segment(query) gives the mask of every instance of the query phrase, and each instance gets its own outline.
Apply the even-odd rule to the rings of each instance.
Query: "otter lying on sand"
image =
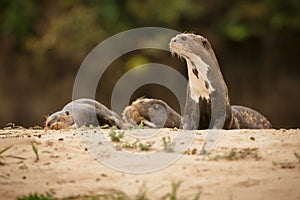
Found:
[[[144,98],[138,99],[124,109],[123,114],[123,121],[120,116],[103,105],[95,100],[89,99],[83,98],[85,99],[78,99],[71,102],[64,106],[62,110],[55,113],[46,118],[45,129],[62,129],[72,127],[91,126],[89,125],[97,126],[101,126],[106,125],[111,126],[115,126],[119,128],[123,128],[138,127],[141,122],[146,126],[153,128],[160,128],[164,127],[169,128],[180,127],[180,115],[176,112],[164,102],[161,100]]]
[[[61,129],[68,128],[73,126],[77,127],[94,125],[93,126],[101,125],[100,126],[104,125],[115,126],[119,128],[123,128],[123,123],[121,119],[117,114],[110,110],[102,104],[96,101],[97,100],[82,98],[84,99],[78,99],[71,102],[64,106],[62,110],[54,113],[46,118],[45,127],[47,129]]]
[[[182,116],[182,125],[183,129],[202,129],[213,128],[236,129],[253,129],[272,128],[271,123],[262,115],[256,111],[247,107],[241,106],[231,106],[226,83],[223,78],[217,59],[211,46],[208,40],[202,36],[188,33],[180,34],[171,39],[169,46],[171,53],[179,56],[185,59],[187,64],[188,74],[189,82],[188,80],[186,103],[184,112]],[[212,114],[213,110],[211,107],[213,99],[216,102],[215,107],[223,112],[224,109],[225,117],[220,111],[217,115],[215,120],[211,125]],[[222,121],[225,123],[218,123]]]

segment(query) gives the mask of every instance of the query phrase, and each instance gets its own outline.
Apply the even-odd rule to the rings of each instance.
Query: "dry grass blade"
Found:
[[[177,193],[180,186],[182,182],[181,181],[174,183],[173,181],[171,187],[171,192],[165,195],[164,195],[162,199],[164,200],[167,199],[171,200],[175,200],[179,199],[177,197]]]
[[[294,156],[297,158],[298,162],[299,164],[300,162],[300,155],[296,152],[294,152]]]
[[[11,145],[7,147],[0,151],[0,156],[2,154],[11,148],[13,145]]]
[[[3,153],[10,149],[13,145],[11,145],[1,150],[0,151],[0,165],[5,165],[4,161],[3,163],[4,157],[5,156],[2,156]]]
[[[18,156],[11,155],[7,155],[6,157],[18,159],[22,160],[26,160],[26,158]]]
[[[23,160],[26,160],[26,158],[18,156],[10,155],[2,156],[2,154],[9,150],[11,148],[12,148],[13,145],[11,145],[5,148],[0,151],[0,159],[3,159],[4,161],[4,158],[11,158]],[[5,163],[0,161],[0,165],[5,165],[3,164]]]
[[[149,196],[148,198],[147,196],[147,192],[148,192],[145,184],[141,184],[143,185],[139,188],[139,191],[135,198],[135,200],[150,200]]]
[[[32,148],[35,154],[36,158],[35,162],[38,162],[39,161],[39,157],[38,150],[36,146],[34,146],[33,142],[32,144]]]

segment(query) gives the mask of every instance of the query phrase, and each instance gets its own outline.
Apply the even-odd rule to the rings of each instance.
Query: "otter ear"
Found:
[[[69,111],[65,111],[66,116],[67,115],[70,115]]]

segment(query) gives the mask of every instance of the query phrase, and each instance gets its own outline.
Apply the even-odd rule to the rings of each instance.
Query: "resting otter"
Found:
[[[106,107],[100,103],[94,100],[90,99],[81,99],[75,100],[71,102],[64,106],[62,110],[55,113],[47,117],[45,124],[45,129],[62,129],[70,127],[75,125],[75,127],[94,125],[104,125],[115,126],[119,128],[126,128],[132,126],[138,126],[142,121],[144,125],[153,128],[159,128],[164,127],[169,128],[180,127],[180,115],[177,113],[164,102],[162,100],[142,98],[135,101],[129,106],[127,106],[123,112],[123,120],[114,112],[110,110]]]
[[[180,57],[182,57],[186,60],[189,80],[187,88],[187,96],[185,109],[182,118],[182,125],[183,129],[202,129],[211,128],[210,124],[212,113],[211,105],[212,103],[212,99],[224,99],[225,103],[223,106],[225,106],[226,116],[216,116],[219,118],[225,118],[224,120],[223,127],[217,127],[219,128],[230,129],[247,128],[251,129],[270,128],[272,127],[270,122],[261,114],[249,108],[241,106],[231,106],[227,87],[222,75],[217,59],[211,46],[208,40],[202,36],[189,33],[184,34],[180,34],[172,38],[169,45],[170,50],[172,54],[176,54]]]
[[[121,119],[117,114],[110,110],[102,104],[92,99],[81,98],[83,99],[78,99],[71,102],[64,106],[62,110],[55,113],[47,117],[45,124],[45,129],[62,129],[70,127],[75,125],[76,127],[87,126],[94,125],[92,126],[103,125],[115,126],[123,129],[124,125]]]
[[[142,98],[143,99],[138,99],[124,109],[122,116],[124,122],[131,124],[136,125],[140,124],[141,122],[145,125],[152,128],[163,128],[161,127],[170,128],[179,127],[180,125],[180,115],[164,102],[164,101],[156,99],[152,99]]]

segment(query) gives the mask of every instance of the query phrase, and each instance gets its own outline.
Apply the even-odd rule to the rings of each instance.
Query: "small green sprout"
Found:
[[[17,200],[54,200],[54,197],[49,194],[43,195],[45,194],[41,194],[33,193],[35,194],[30,194],[25,196],[19,197],[18,196]]]
[[[146,142],[145,144],[143,143],[139,143],[139,147],[141,151],[149,151],[152,146],[153,146],[154,142]]]
[[[172,139],[168,136],[169,137],[163,137],[162,140],[163,145],[163,149],[168,152],[174,152],[175,143],[170,140]]]
[[[127,141],[123,144],[122,145],[123,148],[132,149],[134,149],[138,147],[139,140],[138,139],[132,143],[127,142]]]
[[[109,137],[110,137],[112,142],[120,142],[121,140],[124,136],[124,132],[121,132],[117,131],[117,127],[115,126],[111,127],[110,130]]]
[[[144,121],[141,121],[138,126],[140,128],[144,128],[145,124],[144,125]]]
[[[261,158],[258,154],[258,148],[246,148],[238,150],[239,149],[233,148],[227,154],[221,155],[217,155],[210,159],[210,160],[214,160],[217,161],[223,159],[231,161],[236,160],[250,158],[252,158],[256,160],[260,160]]]
[[[109,125],[107,124],[100,126],[100,129],[108,129],[109,127]]]

